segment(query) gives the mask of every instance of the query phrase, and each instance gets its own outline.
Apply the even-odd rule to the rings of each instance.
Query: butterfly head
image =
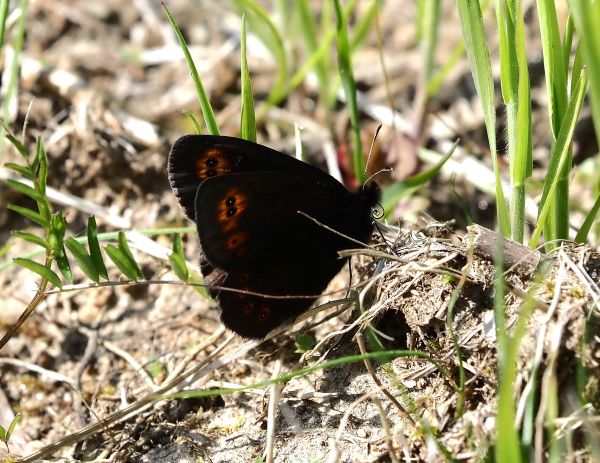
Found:
[[[371,216],[375,219],[381,218],[383,216],[379,202],[380,201],[382,192],[379,184],[374,181],[369,181],[362,185],[358,191],[359,197],[361,202],[365,208],[371,210]]]

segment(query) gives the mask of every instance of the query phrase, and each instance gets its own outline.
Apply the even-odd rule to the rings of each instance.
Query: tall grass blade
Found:
[[[572,16],[583,53],[583,60],[587,68],[588,76],[590,83],[590,92],[591,96],[590,100],[596,136],[596,140],[600,140],[600,2],[597,0],[569,0],[568,4]]]
[[[600,209],[600,193],[596,199],[594,204],[588,213],[582,225],[578,231],[575,238],[575,243],[586,243],[587,241],[588,235],[594,223]]]
[[[457,4],[467,53],[476,88],[481,102],[485,120],[488,139],[496,182],[496,205],[499,229],[503,236],[509,236],[510,227],[508,211],[501,183],[497,157],[496,124],[493,80],[489,53],[485,36],[480,6],[478,0],[457,0]]]
[[[440,0],[418,0],[418,9],[417,36],[420,42],[421,49],[424,59],[424,73],[427,85],[429,85],[434,71],[434,60],[439,29],[440,17]]]
[[[277,76],[267,99],[271,105],[275,101],[279,101],[285,97],[286,85],[289,73],[288,64],[288,60],[284,42],[281,35],[263,7],[253,0],[236,0],[235,2],[241,10],[245,12],[253,31],[262,41],[272,54],[277,67]]]
[[[25,39],[26,23],[26,16],[28,0],[19,0],[19,7],[20,15],[17,24],[16,32],[13,43],[11,59],[8,59],[6,52],[4,58],[4,65],[10,65],[8,76],[8,81],[6,85],[2,103],[2,118],[5,124],[12,120],[16,117],[17,107],[17,102],[19,78],[19,72],[20,68],[22,51]],[[0,147],[4,144],[0,142]]]
[[[6,23],[8,16],[9,0],[0,0],[0,51],[3,49],[6,29]]]
[[[254,105],[251,82],[246,55],[246,17],[244,13],[242,17],[241,42],[241,89],[241,113],[240,130],[241,138],[254,142],[256,142],[256,127]]]
[[[207,95],[202,84],[201,80],[182,33],[167,6],[163,3],[161,3],[168,20],[172,27],[175,33],[185,57],[192,76],[193,81],[195,85],[199,100],[199,102],[205,123],[209,134],[214,135],[219,135],[220,133],[215,115]]]
[[[350,116],[352,137],[353,141],[353,154],[352,161],[355,177],[358,183],[362,184],[365,180],[365,174],[364,170],[365,162],[362,151],[362,143],[360,135],[360,124],[355,81],[353,76],[345,15],[339,0],[334,0],[335,4],[336,17],[338,64],[341,81],[346,96],[348,112]]]
[[[570,160],[569,153],[574,130],[585,94],[587,79],[583,70],[573,91],[557,140],[552,149],[551,160],[559,160],[550,164],[548,168],[544,188],[547,192],[544,202],[540,204],[540,211],[537,223],[533,233],[529,244],[531,248],[537,247],[543,224],[553,202],[559,179],[558,172],[561,172],[568,160]]]
[[[548,95],[548,108],[552,133],[554,143],[558,136],[561,124],[566,111],[568,102],[567,87],[567,69],[568,63],[565,59],[566,50],[561,41],[555,3],[548,0],[538,0],[537,4],[542,42],[547,95]],[[568,237],[568,213],[569,187],[568,183],[571,163],[571,150],[569,150],[568,159],[563,170],[558,173],[559,177],[554,203],[544,223],[544,238],[548,242]],[[543,194],[541,203],[545,201],[548,190],[545,188]],[[555,158],[549,162],[559,162]]]
[[[511,197],[511,236],[517,243],[522,243],[524,238],[525,218],[525,182],[532,172],[531,110],[530,86],[528,66],[525,45],[525,32],[520,0],[515,3],[515,38],[516,56],[518,67],[518,83],[516,129],[516,146],[514,157],[511,161],[511,179],[513,186]]]
[[[319,41],[323,44],[323,39],[319,40],[317,33],[317,25],[314,18],[308,0],[297,0],[296,5],[303,37],[309,56],[315,55],[320,48]],[[328,69],[324,57],[325,53],[319,53],[316,57],[313,67],[318,80],[320,96],[320,100],[329,111],[331,109],[335,100],[330,97],[328,73]],[[332,30],[329,43],[333,40],[334,35]]]

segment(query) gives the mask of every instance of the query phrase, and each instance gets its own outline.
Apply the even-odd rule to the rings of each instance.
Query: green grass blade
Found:
[[[577,47],[574,60],[573,65],[571,72],[572,78],[571,85],[571,89],[575,88],[584,68],[583,56],[582,47]]]
[[[254,105],[251,82],[246,55],[246,17],[244,13],[242,17],[241,40],[241,48],[240,52],[241,56],[241,111],[240,132],[241,138],[254,142],[256,142],[256,123]]]
[[[6,29],[6,22],[8,15],[9,0],[0,0],[0,50],[2,50],[4,46],[5,33]]]
[[[567,96],[567,83],[566,72],[562,45],[554,0],[537,0],[537,8],[539,19],[543,53],[546,84],[546,88],[548,96],[548,108],[552,132],[555,139],[558,135],[562,119],[566,110],[568,97]]]
[[[2,118],[4,123],[8,123],[11,117],[11,108],[17,104],[16,101],[18,94],[19,75],[22,51],[25,39],[26,25],[26,16],[28,0],[19,0],[19,7],[20,15],[18,19],[15,36],[13,44],[13,52],[14,54],[9,72],[3,76],[7,78],[5,90],[2,100]],[[3,64],[6,66],[6,62]]]
[[[597,216],[600,209],[600,193],[596,199],[594,204],[588,213],[582,225],[576,235],[575,240],[576,243],[586,243],[589,232]]]
[[[321,22],[322,26],[321,36],[318,48],[311,50],[310,54],[301,67],[287,80],[285,90],[276,100],[272,98],[268,101],[272,104],[278,104],[283,98],[283,97],[301,84],[309,72],[315,69],[315,72],[319,73],[318,66],[323,66],[325,75],[326,85],[322,91],[321,96],[324,100],[326,108],[332,108],[336,101],[336,93],[339,86],[339,76],[330,76],[333,71],[327,64],[330,47],[336,36],[336,30],[333,28],[329,28],[330,7],[333,3],[326,2],[322,10]],[[348,2],[343,10],[345,15],[349,14],[355,5],[355,1]]]
[[[103,260],[100,247],[98,238],[96,221],[94,216],[89,216],[87,223],[87,237],[88,247],[90,252],[90,256],[100,276],[108,281],[108,273]]]
[[[507,142],[510,167],[511,194],[510,199],[510,228],[512,239],[520,243],[524,240],[525,220],[524,216],[525,196],[525,180],[531,173],[531,116],[529,79],[524,40],[524,29],[521,0],[511,1],[496,0],[495,6],[499,37],[501,81],[502,96],[506,107]]]
[[[373,29],[373,22],[377,16],[379,8],[379,1],[371,1],[367,9],[360,14],[357,18],[357,22],[352,32],[349,42],[351,53],[355,53],[366,40]],[[347,9],[346,7],[344,15],[348,15]]]
[[[247,19],[252,27],[252,31],[257,35],[273,55],[274,60],[277,65],[277,76],[267,99],[271,105],[275,101],[279,101],[285,96],[286,84],[289,72],[287,55],[282,37],[266,11],[257,3],[251,0],[236,0],[235,2],[247,15]]]
[[[345,16],[339,0],[334,0],[337,22],[337,46],[339,73],[346,97],[347,103],[346,103],[350,117],[353,142],[353,154],[352,161],[355,177],[358,183],[362,184],[365,180],[365,162],[362,151],[362,143],[360,135],[360,124],[355,81],[352,73],[352,69],[346,22]]]
[[[303,65],[290,78],[286,88],[285,93],[289,93],[294,89],[300,85],[308,74],[310,72],[322,62],[329,52],[329,48],[335,37],[335,31],[331,30],[320,42],[320,46],[312,52]],[[324,94],[326,107],[332,107],[335,102],[335,91],[329,91],[329,81],[334,79],[328,79],[327,88]],[[272,101],[272,104],[276,104],[280,102],[282,98]]]
[[[563,64],[563,68],[566,74],[569,68],[570,59],[573,43],[574,25],[573,21],[572,16],[569,16],[565,29],[564,37],[562,44]],[[573,73],[573,75],[578,75],[578,73]]]
[[[167,17],[176,35],[187,62],[189,68],[195,85],[199,100],[200,105],[204,120],[206,126],[209,134],[214,135],[219,135],[220,133],[215,115],[207,95],[202,84],[201,80],[190,53],[184,38],[170,11],[164,3],[161,3]]]
[[[502,187],[497,159],[496,143],[496,124],[494,93],[493,81],[490,58],[484,31],[483,22],[479,2],[475,0],[457,0],[457,4],[467,53],[475,85],[481,102],[485,120],[488,139],[496,182],[496,200],[497,218],[500,231],[503,236],[508,236],[510,228],[508,211]]]
[[[495,261],[495,297],[494,295],[496,330],[498,346],[499,380],[497,395],[497,413],[495,455],[495,461],[502,462],[521,463],[521,458],[518,433],[514,425],[515,419],[515,410],[513,396],[513,384],[516,362],[514,345],[506,330],[505,307],[504,258],[501,240],[498,240]]]
[[[513,19],[509,12],[508,7],[505,1],[496,0],[495,6],[499,37],[500,64],[501,78],[501,85],[503,100],[506,105],[516,104],[516,98],[518,86],[518,76],[517,59],[515,55],[514,37],[515,39]]]
[[[561,172],[567,162],[570,158],[569,155],[573,133],[585,94],[587,80],[583,70],[577,82],[577,86],[574,88],[557,140],[552,149],[551,159],[559,160],[549,165],[545,181],[544,188],[547,192],[546,199],[540,206],[540,211],[537,223],[533,233],[529,244],[531,248],[537,247],[543,224],[553,202],[553,200],[559,180],[558,172]]]
[[[459,142],[455,142],[447,153],[434,165],[430,168],[420,173],[414,175],[402,181],[397,182],[389,186],[383,191],[382,204],[386,217],[391,214],[396,204],[403,199],[416,191],[427,182],[433,178],[441,169],[454,152]]]
[[[193,113],[187,110],[182,110],[182,112],[189,120],[194,127],[196,135],[197,134],[201,134],[202,132],[201,126],[198,120]]]
[[[434,72],[434,60],[438,37],[440,18],[440,0],[418,0],[417,35],[420,44],[421,50],[424,60],[424,74],[428,87]]]
[[[567,87],[567,78],[563,45],[561,41],[555,5],[554,1],[544,0],[538,0],[537,2],[543,51],[546,86],[548,98],[548,108],[553,139],[554,142],[558,136],[563,118],[565,114],[568,102]],[[571,163],[567,160],[565,167],[560,173],[554,203],[544,223],[544,237],[547,242],[568,237],[568,207],[569,187],[568,183]],[[541,204],[545,202],[548,189],[544,189]],[[549,163],[557,163],[556,158]],[[570,151],[567,157],[571,158]]]
[[[447,80],[450,73],[461,59],[465,52],[465,46],[464,41],[461,41],[454,49],[450,55],[445,61],[443,65],[429,78],[427,85],[427,96],[430,97],[436,94]]]
[[[170,235],[174,233],[198,233],[195,224],[194,226],[180,227],[163,227],[137,230],[138,233],[147,236]],[[109,232],[99,233],[97,236],[98,241],[102,242],[110,240],[116,240],[118,237],[118,232],[114,231],[115,232]],[[45,255],[45,251],[40,249],[35,250],[24,253],[21,257],[36,258]],[[11,258],[10,260],[0,261],[0,272],[15,264]],[[87,237],[83,236],[73,238],[82,243],[86,243]],[[1,253],[4,248],[0,248],[0,255]]]
[[[528,66],[525,45],[525,32],[520,0],[516,2],[515,21],[516,25],[515,32],[515,43],[518,68],[518,84],[516,130],[516,144],[515,155],[511,167],[511,177],[513,184],[511,199],[511,233],[513,240],[522,243],[524,238],[525,220],[525,182],[532,172],[531,110],[530,86]]]
[[[58,275],[53,271],[49,268],[39,263],[29,259],[21,258],[15,258],[13,262],[17,264],[32,271],[56,286],[57,288],[62,288],[62,283]]]
[[[373,360],[383,363],[388,362],[398,357],[414,357],[429,362],[434,365],[452,386],[456,390],[458,389],[451,377],[447,374],[442,363],[423,352],[412,350],[390,350],[382,351],[366,352],[362,354],[350,355],[320,362],[304,368],[296,369],[273,378],[256,383],[235,388],[226,388],[184,391],[167,394],[164,398],[204,397],[209,396],[231,394],[265,387],[273,384],[287,382],[296,377],[304,376],[316,371],[331,369],[340,366],[360,362],[364,362],[364,360]]]
[[[296,3],[299,20],[303,37],[304,43],[310,56],[315,55],[317,51],[321,48],[318,43],[317,26],[313,15],[310,9],[308,0],[297,0]],[[325,53],[316,54],[316,59],[310,68],[314,68],[319,85],[321,102],[329,109],[331,109],[331,102],[329,96],[328,73],[328,69],[324,59]],[[330,37],[329,44],[333,39],[334,35],[332,30]],[[290,85],[286,89],[290,91]]]
[[[569,6],[583,53],[583,60],[586,66],[590,84],[590,92],[591,96],[590,101],[596,135],[596,139],[600,141],[600,40],[599,36],[600,26],[600,4],[598,0],[569,0]]]
[[[6,432],[5,440],[7,443],[10,439],[13,432],[17,425],[20,421],[22,416],[21,413],[17,413],[11,422],[7,431]]]

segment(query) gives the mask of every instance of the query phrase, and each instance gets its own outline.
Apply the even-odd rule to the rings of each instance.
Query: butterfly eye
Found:
[[[370,213],[372,218],[376,220],[383,218],[385,214],[385,212],[383,208],[380,204],[376,204],[373,208],[372,206]]]
[[[206,173],[207,176],[211,177],[216,175],[216,171],[213,169],[209,169]]]
[[[269,317],[271,312],[271,308],[268,306],[262,306],[258,315],[258,319],[261,323],[262,322],[266,321]]]
[[[228,217],[232,217],[237,211],[237,209],[233,207],[227,210],[226,214]]]
[[[226,205],[229,207],[233,206],[236,202],[236,198],[234,197],[228,197],[226,201]]]
[[[218,160],[214,158],[208,158],[206,161],[206,165],[209,167],[214,167],[218,164]]]
[[[245,305],[243,310],[246,315],[250,315],[253,312],[255,307],[254,303],[250,302]]]

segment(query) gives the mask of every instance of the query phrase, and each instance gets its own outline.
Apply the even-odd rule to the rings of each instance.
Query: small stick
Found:
[[[533,250],[525,246],[510,240],[505,239],[495,232],[479,225],[467,226],[468,234],[463,240],[464,243],[471,242],[474,247],[474,252],[477,256],[494,262],[498,240],[502,240],[504,258],[505,264],[518,274],[524,276],[533,274],[538,268],[542,262],[549,258],[537,250]]]

